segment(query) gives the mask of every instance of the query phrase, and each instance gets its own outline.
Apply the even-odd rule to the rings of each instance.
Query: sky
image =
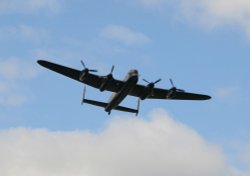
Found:
[[[250,92],[249,70],[250,40],[250,0],[107,0],[103,1],[91,0],[22,0],[0,0],[0,157],[0,175],[8,176],[50,175],[48,176],[79,175],[93,176],[100,175],[160,175],[246,176],[250,175],[250,123],[249,116]],[[142,101],[139,117],[124,112],[112,111],[110,116],[101,108],[85,104],[81,106],[81,101],[84,85],[46,69],[37,64],[38,59],[43,59],[80,70],[82,69],[81,60],[90,68],[97,69],[99,75],[107,75],[115,64],[114,77],[122,80],[130,69],[137,69],[140,75],[139,83],[146,85],[142,80],[154,81],[161,78],[161,82],[157,83],[157,87],[169,89],[171,85],[169,79],[173,79],[176,87],[191,92],[211,95],[212,99],[207,101],[186,101],[148,100]],[[86,98],[107,102],[112,92],[103,92],[87,86]],[[137,98],[127,97],[121,104],[134,109],[137,105]]]

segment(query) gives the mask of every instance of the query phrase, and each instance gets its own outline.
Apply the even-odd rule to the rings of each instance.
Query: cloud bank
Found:
[[[108,126],[102,132],[96,133],[92,133],[84,131],[62,132],[53,132],[43,129],[36,129],[18,128],[0,131],[0,175],[8,176],[12,176],[16,175],[21,176],[40,176],[44,175],[55,176],[78,176],[82,175],[95,176],[118,176],[116,175],[125,176],[131,175],[144,176],[150,176],[154,175],[161,176],[171,175],[178,176],[188,175],[197,176],[220,176],[229,175],[228,167],[226,166],[224,154],[218,147],[207,142],[192,129],[170,118],[168,114],[162,110],[157,110],[151,114],[151,120],[145,120],[137,118],[114,118]]]
[[[14,57],[6,59],[0,59],[0,75],[2,78],[15,81],[15,80],[24,79],[31,79],[37,76],[37,74],[38,74],[36,69],[33,65],[33,63],[25,61],[22,60]]]
[[[3,14],[8,13],[6,14],[13,13],[33,13],[42,12],[57,13],[61,10],[62,6],[62,0],[21,0],[23,1],[17,0],[1,0],[0,3],[0,14]]]
[[[144,7],[153,9],[157,8],[163,8],[169,6],[175,7],[177,13],[180,18],[192,23],[192,24],[196,24],[210,30],[222,26],[229,26],[227,25],[237,26],[241,27],[246,33],[249,38],[250,36],[250,0],[138,0],[136,1]]]
[[[149,36],[148,38],[145,34],[138,32],[137,32],[129,28],[124,26],[114,25],[110,25],[108,26],[107,26],[103,29],[102,30],[100,35],[105,38],[108,39],[120,42],[121,43],[127,45],[137,45],[149,43],[150,41]]]
[[[32,26],[24,24],[19,24],[21,25],[13,26],[8,26],[0,27],[0,40],[3,40],[0,42],[5,42],[5,40],[22,40],[27,42],[28,41],[38,42],[44,40],[48,35],[46,31],[47,30],[36,28]]]

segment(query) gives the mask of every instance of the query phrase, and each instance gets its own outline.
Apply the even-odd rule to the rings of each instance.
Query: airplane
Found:
[[[140,100],[151,99],[156,99],[179,100],[207,100],[211,98],[211,97],[207,95],[185,92],[184,90],[176,88],[171,78],[170,81],[172,88],[169,89],[155,88],[155,84],[161,81],[161,78],[154,82],[150,82],[145,79],[142,80],[148,84],[146,85],[142,85],[138,84],[139,72],[135,69],[131,69],[128,73],[124,80],[118,80],[113,77],[114,65],[112,67],[110,73],[104,76],[100,76],[95,74],[98,70],[87,68],[83,60],[81,63],[84,69],[83,70],[79,70],[43,60],[38,60],[37,63],[46,68],[70,78],[100,90],[101,92],[105,91],[109,91],[113,92],[108,102],[106,103],[88,99],[85,99],[86,85],[84,88],[82,102],[82,104],[85,103],[101,107],[103,107],[110,116],[111,110],[116,110],[134,113],[138,116],[140,105]],[[138,101],[136,109],[120,106],[120,104],[128,95],[138,97]]]

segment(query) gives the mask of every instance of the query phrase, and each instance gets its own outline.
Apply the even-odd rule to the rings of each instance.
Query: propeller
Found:
[[[161,81],[163,79],[159,79],[154,82],[150,82],[145,79],[142,80],[149,84],[154,85]]]
[[[163,79],[159,79],[154,82],[150,82],[145,79],[142,80],[149,84],[147,86],[147,91],[146,95],[142,96],[141,99],[143,100],[147,97],[151,95],[154,95],[154,88],[155,84],[156,84],[162,80]]]
[[[95,69],[88,69],[83,61],[81,59],[81,63],[84,68],[87,72],[97,72],[97,70]]]
[[[116,66],[112,65],[110,73],[106,76],[108,77],[112,77],[112,76],[114,69],[114,67]]]
[[[181,92],[186,92],[182,89],[177,89],[174,84],[172,79],[171,78],[169,79],[172,86],[172,88],[170,89],[175,90]]]
[[[101,92],[105,90],[106,90],[107,87],[113,79],[113,74],[112,74],[114,70],[114,64],[111,68],[111,69],[110,73],[103,77],[101,85],[100,85],[99,89]]]

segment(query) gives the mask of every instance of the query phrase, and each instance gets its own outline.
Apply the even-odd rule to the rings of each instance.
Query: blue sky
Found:
[[[28,134],[42,128],[50,135],[60,130],[63,134],[71,134],[75,131],[89,131],[92,135],[101,133],[118,118],[132,119],[136,121],[150,121],[152,112],[164,111],[163,116],[172,119],[178,124],[182,124],[198,134],[206,143],[215,145],[222,150],[223,155],[229,164],[233,168],[232,175],[248,175],[250,168],[250,155],[249,100],[250,96],[249,92],[250,84],[249,80],[250,30],[249,12],[250,4],[247,0],[222,0],[188,1],[140,0],[131,1],[113,0],[100,1],[81,0],[66,1],[52,0],[24,0],[21,4],[18,0],[0,1],[0,117],[1,143],[7,142],[3,140],[5,132],[11,129],[15,132],[22,128]],[[79,60],[83,60],[88,67],[98,69],[100,75],[105,75],[109,73],[112,65],[115,65],[114,77],[122,80],[131,68],[139,69],[140,76],[140,83],[144,84],[142,78],[152,81],[163,78],[157,86],[163,88],[170,88],[169,78],[173,79],[177,87],[190,92],[208,94],[212,96],[211,100],[202,102],[149,100],[142,102],[140,114],[137,120],[133,115],[115,111],[109,116],[100,108],[87,105],[80,106],[83,85],[79,83],[40,67],[35,61],[43,59],[78,69],[83,69]],[[93,88],[87,87],[87,97],[101,101],[107,101],[111,93],[107,92],[101,93]],[[129,97],[122,104],[131,107],[136,107],[137,99]]]

